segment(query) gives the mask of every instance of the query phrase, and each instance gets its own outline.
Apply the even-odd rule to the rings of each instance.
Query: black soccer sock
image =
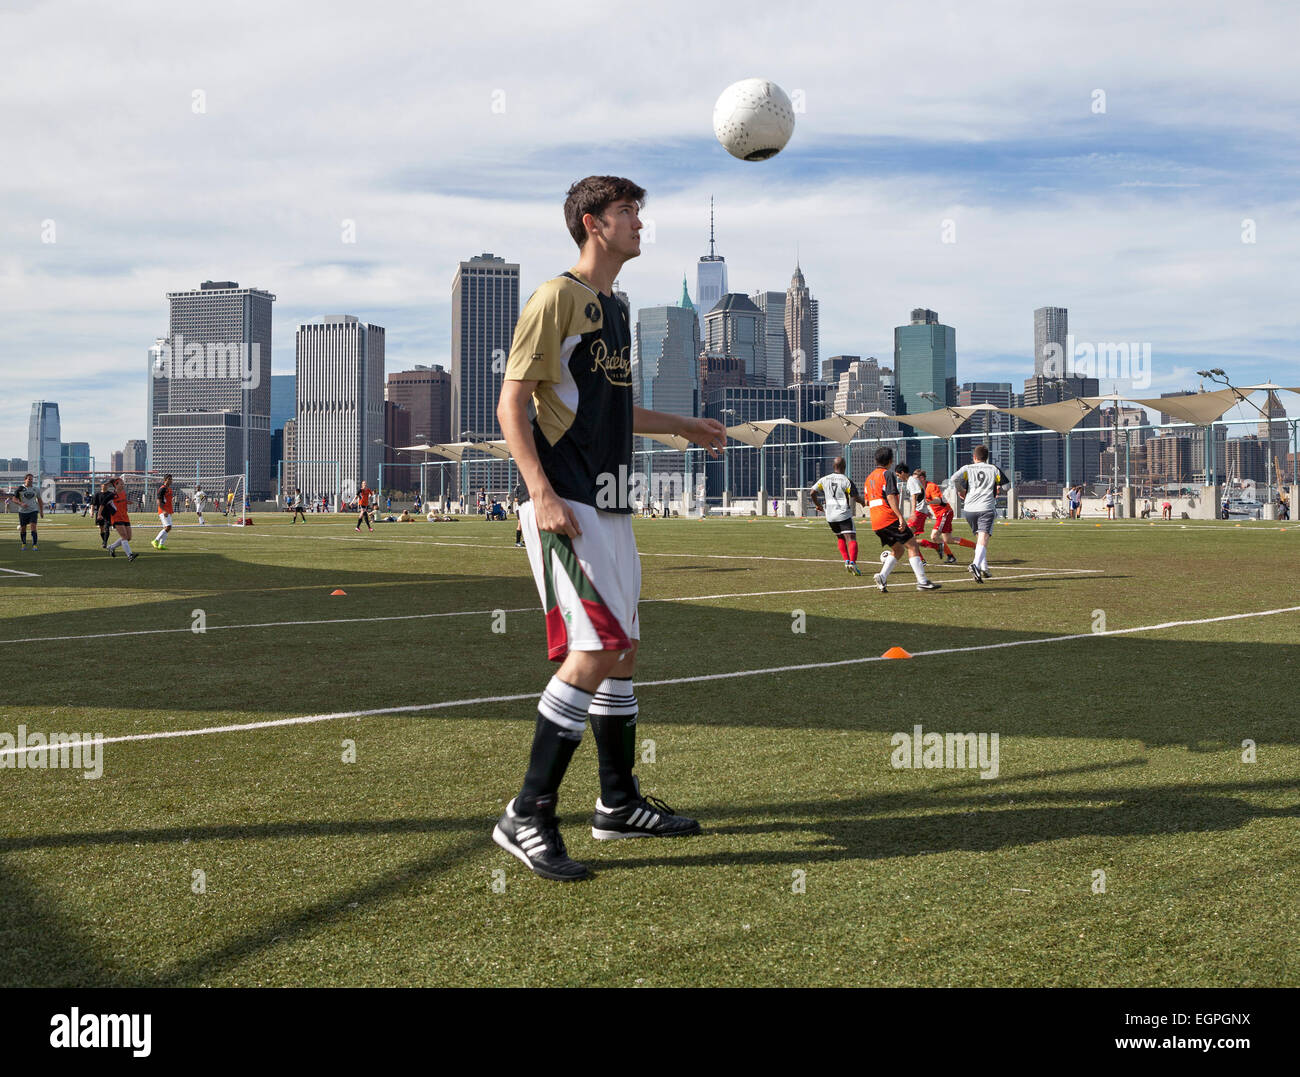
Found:
[[[605,807],[618,808],[638,796],[632,772],[635,761],[636,727],[638,708],[631,678],[608,678],[598,687],[590,711],[590,721],[598,753],[601,800]]]
[[[540,801],[554,806],[560,785],[573,755],[582,737],[593,695],[554,676],[539,700],[538,715],[528,768],[520,791],[515,800],[515,812],[520,815],[533,815]]]

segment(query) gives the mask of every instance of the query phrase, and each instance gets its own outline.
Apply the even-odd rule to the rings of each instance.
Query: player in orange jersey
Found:
[[[369,488],[364,479],[357,495],[357,500],[360,512],[355,530],[359,532],[361,523],[365,521],[368,531],[373,532],[371,503],[374,498],[374,491]]]
[[[891,469],[894,453],[891,447],[883,446],[875,454],[877,467],[864,482],[864,494],[870,514],[872,528],[889,554],[883,561],[881,571],[873,576],[873,580],[882,593],[886,593],[888,577],[905,551],[908,555],[909,561],[917,581],[917,590],[937,590],[941,585],[929,580],[912,531],[902,522],[897,477]]]
[[[934,520],[930,541],[921,543],[940,551],[948,564],[957,564],[956,557],[952,552],[947,538],[952,532],[953,509],[943,496],[942,489],[935,483],[929,480],[925,471],[919,468],[915,474],[919,479],[923,487],[925,502]],[[959,537],[955,543],[972,549],[976,547],[975,542]]]
[[[155,548],[161,550],[166,549],[166,538],[172,527],[172,516],[174,501],[174,495],[172,485],[172,475],[165,475],[164,480],[157,493],[157,510],[162,527],[151,544]]]
[[[118,546],[123,548],[129,561],[135,560],[139,555],[131,551],[129,542],[132,534],[128,508],[128,497],[123,480],[119,477],[113,483],[114,493],[111,512],[111,522],[119,537],[116,541],[108,545],[107,550],[115,558]]]

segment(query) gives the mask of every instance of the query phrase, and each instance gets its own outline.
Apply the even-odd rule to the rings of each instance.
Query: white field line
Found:
[[[41,574],[0,567],[0,574],[4,574],[9,576],[20,577],[39,578]]]
[[[206,625],[204,632],[227,630],[417,620],[496,615],[495,609],[403,615],[384,615],[367,617],[300,620],[222,625]],[[639,604],[674,603],[787,595],[853,591],[874,589],[874,583],[845,586],[727,593],[641,599]],[[193,633],[192,626],[177,628],[136,630],[48,637],[31,637],[0,640],[0,645],[46,642],[57,642],[182,633]],[[1083,569],[1066,569],[1041,572],[1023,572],[1016,575],[999,575],[1003,579],[1010,581],[1043,576],[1051,577],[1065,573],[1098,573],[1103,570]],[[542,612],[539,606],[504,609],[500,611],[508,614]],[[945,581],[949,584],[973,584],[974,580],[963,578]]]
[[[834,557],[790,557],[766,555],[725,555],[688,552],[652,552],[638,551],[641,558],[654,557],[692,559],[752,560],[820,564],[835,564]],[[376,539],[366,535],[364,541],[388,544],[405,544],[494,550],[513,553],[516,549],[513,544],[460,542],[429,540]],[[351,542],[363,541],[353,536],[339,535],[312,535],[311,538],[324,541]],[[287,539],[292,535],[263,533],[246,537],[272,539]],[[1099,570],[1053,569],[1054,572],[1090,572]]]
[[[538,692],[450,700],[425,704],[319,714],[256,722],[200,728],[93,738],[52,746],[54,751],[79,745],[88,746],[248,731],[286,726],[311,724],[332,720],[427,712],[461,707],[535,700]],[[1097,632],[1091,632],[915,652],[913,659],[1022,646],[1118,636],[1300,612],[1300,605],[1200,619],[1164,622],[1158,624]],[[890,660],[877,655],[843,660],[801,664],[638,682],[639,689],[697,683],[703,681],[736,679],[866,664]],[[47,748],[0,748],[0,757],[51,750]]]

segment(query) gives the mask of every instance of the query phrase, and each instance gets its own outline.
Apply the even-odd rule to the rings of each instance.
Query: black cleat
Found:
[[[879,589],[881,593],[887,593],[887,586],[886,581],[881,573],[873,574],[873,581]]]
[[[553,804],[545,807],[539,804],[537,812],[530,816],[517,815],[514,810],[515,801],[512,799],[494,829],[492,837],[497,844],[520,860],[539,876],[558,881],[574,881],[588,878],[590,874],[586,866],[570,858],[559,832]]]
[[[983,577],[978,566],[973,563],[971,563],[968,567],[971,574],[977,583],[983,583]]]
[[[928,580],[927,579],[925,582],[918,582],[915,588],[919,591],[930,591],[942,588],[940,583]]]
[[[117,551],[116,547],[115,547],[108,550],[110,556],[115,558]]]
[[[638,782],[638,796],[630,802],[616,809],[606,808],[598,798],[593,819],[592,836],[597,840],[611,840],[642,837],[673,837],[700,833],[698,821],[677,814],[658,798],[640,796]]]
[[[131,552],[127,558],[128,562],[132,562],[140,556],[137,552]]]
[[[955,555],[949,554],[946,558],[945,563],[951,565],[957,564],[957,559]]]

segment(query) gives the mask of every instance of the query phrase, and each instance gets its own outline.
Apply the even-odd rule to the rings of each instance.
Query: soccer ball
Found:
[[[734,157],[748,161],[760,161],[774,156],[787,144],[794,130],[794,112],[789,96],[778,86],[767,79],[751,78],[734,83],[725,89],[715,103],[713,115],[714,133],[721,145]]]

